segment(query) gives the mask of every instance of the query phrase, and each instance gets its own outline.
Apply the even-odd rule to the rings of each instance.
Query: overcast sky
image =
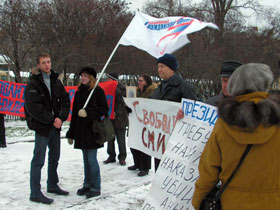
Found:
[[[136,11],[138,8],[141,12],[142,6],[148,1],[146,0],[125,0],[129,3],[131,3],[131,9]],[[280,7],[279,0],[258,0],[260,4],[267,6],[273,7],[274,8],[278,8],[279,11],[280,9]],[[256,18],[251,17],[249,23],[250,21],[250,25],[257,26],[261,26],[263,25],[258,23],[260,23],[260,21],[259,19],[255,17]],[[184,0],[180,0],[183,2],[184,2]],[[198,1],[202,1],[200,0],[195,0]]]
[[[131,2],[131,8],[135,9],[133,10],[140,9],[141,11],[142,6],[146,1],[147,0],[126,0],[127,2]],[[275,8],[276,8],[276,7],[280,9],[280,7],[279,0],[258,0],[260,4],[271,6]],[[182,0],[183,3],[184,0]]]

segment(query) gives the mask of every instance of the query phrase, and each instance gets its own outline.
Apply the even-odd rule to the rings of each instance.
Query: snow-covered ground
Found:
[[[105,165],[102,163],[107,157],[106,149],[107,145],[103,148],[98,150],[98,160],[100,165],[101,175],[101,196],[95,198],[87,199],[83,196],[76,195],[77,189],[81,187],[83,182],[83,172],[82,151],[74,149],[67,143],[67,139],[62,138],[61,143],[61,155],[59,163],[58,172],[60,181],[59,185],[61,188],[70,192],[70,196],[60,196],[52,194],[46,192],[47,166],[47,156],[42,172],[42,179],[41,181],[42,191],[46,196],[54,199],[54,203],[47,205],[30,202],[29,197],[30,192],[29,185],[30,162],[31,162],[34,144],[34,132],[27,129],[25,121],[18,121],[14,122],[5,122],[7,140],[7,148],[0,149],[0,209],[5,210],[59,209],[69,209],[73,210],[77,209],[100,210],[129,210],[140,209],[141,206],[149,192],[151,186],[151,182],[154,176],[154,169],[150,170],[149,176],[137,177],[137,171],[128,171],[127,167],[133,164],[133,160],[128,146],[127,151],[128,155],[126,160],[127,166],[120,166],[118,162]],[[63,138],[68,128],[67,123],[63,126],[62,133]]]

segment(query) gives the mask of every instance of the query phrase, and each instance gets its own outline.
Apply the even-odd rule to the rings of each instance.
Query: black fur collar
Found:
[[[280,126],[280,95],[270,95],[269,97],[261,101],[257,104],[251,101],[239,102],[235,98],[231,97],[226,98],[221,101],[218,106],[218,111],[219,117],[223,119],[227,124],[237,126],[241,128],[249,131],[253,130],[258,126],[262,124],[265,126],[269,126],[276,125]]]

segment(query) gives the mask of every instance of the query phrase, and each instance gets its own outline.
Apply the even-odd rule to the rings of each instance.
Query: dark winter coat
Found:
[[[25,90],[25,102],[24,109],[28,127],[32,130],[36,131],[40,135],[47,137],[51,128],[53,127],[54,119],[59,118],[63,121],[67,120],[70,108],[70,100],[69,96],[60,80],[58,78],[58,74],[51,70],[50,78],[51,92],[51,96],[48,89],[44,82],[42,74],[40,71],[34,72],[31,76]]]
[[[210,97],[207,101],[206,99],[205,103],[213,106],[218,107],[219,102],[223,99],[226,98],[222,93],[222,92],[218,95],[214,95],[216,96]]]
[[[159,86],[153,93],[151,96],[152,99],[164,100],[177,102],[181,102],[182,97],[183,98],[195,100],[195,95],[192,88],[190,84],[178,75],[176,74],[174,74],[168,81],[166,85],[168,86],[163,90],[163,86],[161,83]]]
[[[78,116],[78,111],[83,108],[84,105],[91,91],[87,88],[89,86],[81,85],[75,94],[73,105],[72,117],[69,129],[65,136],[68,138],[74,139],[74,148],[79,149],[96,149],[104,146],[96,143],[95,141],[97,137],[95,133],[92,132],[93,122],[94,119],[100,119],[101,116],[108,115],[108,105],[106,99],[105,93],[101,87],[97,86],[91,97],[88,104],[85,109],[88,117],[83,118]]]
[[[116,88],[115,99],[115,110],[114,115],[115,113],[115,118],[112,122],[115,129],[125,129],[128,124],[128,115],[126,109],[126,105],[123,98],[125,96],[124,93],[123,89],[121,84],[119,83]]]
[[[279,180],[280,168],[279,164],[280,156],[280,96],[270,96],[265,92],[256,92],[248,94],[241,95],[234,98],[228,98],[220,102],[218,109],[219,117],[201,156],[199,164],[199,178],[196,183],[192,203],[195,209],[199,209],[201,201],[210,190],[220,181],[224,184],[229,178],[236,167],[248,143],[253,145],[239,169],[221,196],[221,204],[223,210],[235,210],[239,209],[246,210],[265,210],[263,209],[272,210],[280,209],[280,189]]]

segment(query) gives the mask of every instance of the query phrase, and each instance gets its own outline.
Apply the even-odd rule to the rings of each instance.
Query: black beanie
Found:
[[[93,68],[89,67],[85,67],[83,68],[82,68],[79,74],[80,76],[82,73],[86,73],[90,75],[91,75],[96,79],[97,74],[95,70]]]
[[[157,63],[162,63],[164,64],[174,71],[178,70],[177,69],[177,61],[175,57],[176,56],[174,56],[170,54],[164,54],[162,57],[158,58]]]
[[[108,73],[107,76],[112,79],[114,80],[118,80],[119,75],[117,74],[119,73],[113,72],[112,73]]]

